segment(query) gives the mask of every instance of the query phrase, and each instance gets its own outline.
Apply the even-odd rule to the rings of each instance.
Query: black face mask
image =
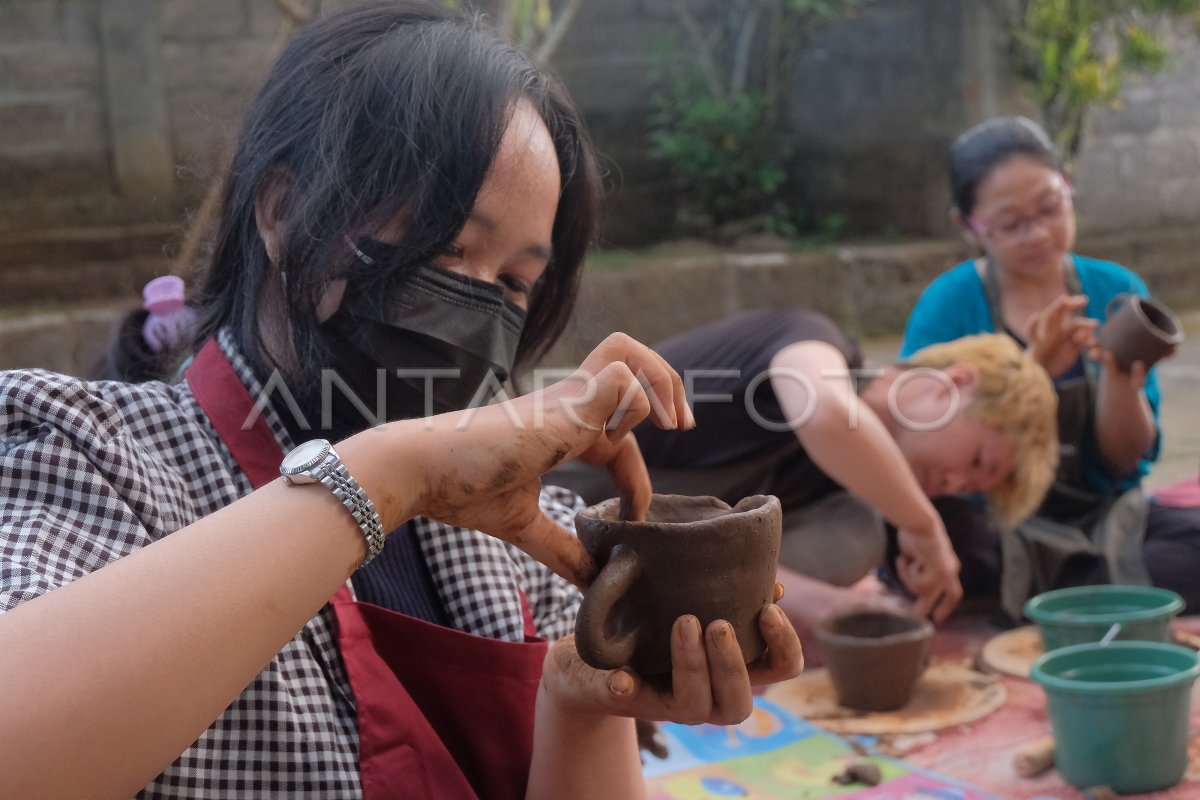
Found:
[[[333,355],[332,370],[364,404],[365,412],[345,396],[345,390],[333,383],[332,394],[335,427],[345,428],[348,420],[361,419],[358,429],[383,421],[375,418],[381,406],[386,420],[421,417],[488,403],[511,374],[526,315],[525,311],[504,297],[504,288],[428,265],[416,268],[403,284],[380,296],[349,285],[339,311],[322,325]]]

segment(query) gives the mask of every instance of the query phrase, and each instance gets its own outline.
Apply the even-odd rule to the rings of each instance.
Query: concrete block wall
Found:
[[[661,341],[695,326],[744,309],[796,305],[819,309],[856,337],[891,337],[901,334],[908,315],[923,289],[945,269],[975,254],[962,240],[927,240],[894,245],[852,246],[812,253],[725,254],[693,258],[642,262],[634,269],[590,270],[585,276],[575,314],[564,337],[546,359],[553,366],[577,365],[609,332],[621,330],[648,344]],[[1126,265],[1143,276],[1152,294],[1180,312],[1200,308],[1200,270],[1195,269],[1195,254],[1200,248],[1200,227],[1087,235],[1080,240],[1077,252]]]
[[[1162,226],[1200,224],[1200,48],[1193,27],[1184,22],[1159,24],[1174,52],[1166,70],[1149,78],[1132,77],[1122,91],[1117,106],[1094,109],[1089,115],[1084,143],[1077,166],[1078,205],[1081,229],[1095,232]]]
[[[0,4],[0,231],[22,228],[40,216],[47,222],[62,215],[84,194],[105,194],[109,182],[97,6],[94,0],[8,0]],[[31,206],[42,206],[42,213],[33,213]]]
[[[606,240],[617,243],[642,243],[660,240],[674,227],[674,195],[665,166],[648,156],[651,74],[656,58],[656,46],[678,31],[670,0],[590,0],[584,2],[554,59],[554,67],[584,115],[601,158],[609,212],[605,228]],[[703,0],[691,6],[700,9],[726,0]]]
[[[847,217],[855,228],[877,231],[888,228],[929,234],[944,229],[948,193],[944,188],[945,149],[967,118],[969,98],[964,81],[974,55],[963,44],[964,31],[972,24],[972,2],[930,2],[926,0],[891,0],[864,8],[852,20],[834,26],[800,64],[790,81],[789,123],[803,145],[797,165],[800,197],[821,216],[837,214]]]
[[[0,190],[0,234],[24,233],[29,230],[140,223],[184,222],[184,210],[196,203],[234,134],[249,98],[264,75],[286,16],[273,0],[5,0],[0,3]],[[146,184],[136,173],[157,156],[166,166]]]
[[[184,223],[237,129],[243,109],[265,72],[286,16],[275,0],[1,0],[0,5],[0,235],[39,229],[143,223]],[[823,215],[841,214],[868,231],[892,228],[915,235],[948,235],[945,150],[954,135],[988,115],[1030,110],[1008,77],[1002,32],[993,17],[994,0],[889,0],[868,5],[854,19],[831,27],[788,77],[791,96],[789,124],[798,146],[791,193]],[[646,120],[655,43],[677,29],[670,0],[587,0],[554,62],[581,108],[604,158],[609,195],[606,239],[619,245],[656,241],[672,235],[674,197],[663,167],[646,156]],[[1200,223],[1200,49],[1190,28],[1171,31],[1177,55],[1173,70],[1126,87],[1120,108],[1094,112],[1079,169],[1080,207],[1083,229],[1097,232]],[[141,86],[137,80],[116,81],[104,48],[120,47],[108,21],[134,6],[146,11],[133,33],[152,30],[158,46],[144,58],[159,77],[158,89],[141,87],[143,101],[162,108],[147,114],[155,144],[168,152],[169,184],[154,191],[130,191],[120,144],[121,115],[114,114],[113,96]],[[726,0],[702,0],[697,6],[719,7]]]
[[[729,253],[683,258],[644,259],[629,268],[590,268],[585,274],[578,303],[568,330],[544,362],[547,367],[576,366],[598,342],[613,331],[623,331],[647,343],[657,342],[693,327],[743,309],[769,306],[796,305],[817,308],[858,337],[889,337],[899,335],[910,310],[922,290],[939,272],[973,254],[961,240],[928,240],[902,244],[841,247],[822,252],[804,253],[771,252],[750,254]],[[69,307],[18,316],[0,314],[0,370],[36,366],[76,374],[83,374],[104,350],[119,319],[134,303],[143,276],[123,275],[124,292],[101,306]],[[1091,256],[1118,261],[1141,273],[1153,293],[1179,312],[1200,308],[1200,271],[1194,268],[1194,255],[1200,248],[1200,227],[1089,236],[1080,242],[1079,251]],[[95,279],[95,275],[78,274],[78,280]],[[0,296],[9,289],[0,283]]]
[[[276,38],[288,19],[273,0],[160,0],[158,17],[172,144],[181,180],[198,185],[210,177],[235,138],[243,113],[258,85],[265,76],[277,47]]]

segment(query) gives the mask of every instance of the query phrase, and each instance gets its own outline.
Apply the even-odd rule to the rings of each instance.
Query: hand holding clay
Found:
[[[1171,310],[1161,303],[1134,294],[1121,294],[1113,298],[1108,307],[1108,318],[1097,334],[1096,341],[1101,349],[1110,353],[1121,371],[1128,372],[1136,362],[1141,362],[1147,370],[1160,360],[1174,354],[1185,337],[1181,323]]]
[[[1105,380],[1110,383],[1116,384],[1131,394],[1141,392],[1144,387],[1148,370],[1147,365],[1140,360],[1132,362],[1127,369],[1122,369],[1112,353],[1097,347],[1093,351],[1093,357],[1101,364]],[[1174,348],[1171,352],[1167,357],[1174,354]]]
[[[541,475],[563,462],[579,456],[594,457],[625,470],[636,503],[649,503],[648,491],[643,502],[638,484],[650,485],[638,450],[630,445],[629,429],[652,413],[657,424],[671,427],[681,415],[693,425],[679,376],[648,348],[619,333],[606,339],[570,377],[545,389],[503,403],[429,418],[391,424],[405,427],[405,436],[418,444],[423,456],[418,498],[410,505],[413,512],[451,524],[480,530],[514,544],[579,586],[587,586],[596,575],[597,566],[578,540],[542,513],[538,503]],[[656,412],[645,387],[651,387],[661,405]]]
[[[922,617],[927,617],[937,624],[943,622],[960,602],[963,592],[958,576],[961,565],[950,544],[944,528],[936,528],[920,532],[904,529],[898,530],[898,543],[900,550],[896,565],[898,573],[904,585],[915,597],[914,613]]]
[[[572,635],[556,642],[547,655],[543,677],[543,689],[552,701],[572,713],[611,715],[688,724],[708,723],[722,725],[744,722],[753,709],[753,685],[772,683],[796,677],[803,668],[802,646],[790,622],[775,604],[769,604],[759,616],[759,630],[768,647],[760,659],[747,666],[731,626],[723,620],[714,621],[703,632],[695,616],[680,617],[671,630],[671,679],[669,688],[661,680],[649,681],[627,669],[597,670],[587,665],[579,656]]]
[[[605,438],[598,439],[591,449],[580,456],[579,460],[587,465],[606,468],[620,496],[620,519],[638,521],[644,520],[653,492],[649,473],[636,439],[630,432],[617,442],[610,442]]]

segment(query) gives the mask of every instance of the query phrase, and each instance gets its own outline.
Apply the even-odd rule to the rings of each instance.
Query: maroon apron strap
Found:
[[[191,390],[213,426],[255,488],[265,485],[279,476],[278,470],[283,457],[282,450],[264,417],[256,407],[244,384],[214,339],[209,339],[200,349],[184,373]]]
[[[440,626],[353,599],[345,585],[331,599],[338,627],[338,645],[357,705],[360,773],[365,800],[411,797],[448,800],[478,797],[490,800],[516,800],[524,796],[532,754],[534,706],[548,644],[537,635],[526,597],[521,593],[525,643],[499,641]],[[283,454],[274,436],[236,372],[214,340],[207,341],[185,373],[192,393],[255,489],[275,479]]]

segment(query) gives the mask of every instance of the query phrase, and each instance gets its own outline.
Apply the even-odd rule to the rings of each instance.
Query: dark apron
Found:
[[[1094,379],[1085,362],[1083,375],[1055,382],[1058,404],[1059,463],[1054,482],[1035,514],[1001,535],[1001,600],[1004,610],[1014,619],[1021,619],[1025,602],[1034,595],[1062,586],[1109,583],[1149,585],[1150,581],[1142,551],[1148,509],[1145,495],[1139,486],[1114,496],[1090,490],[1085,477],[1083,453],[1094,422]],[[995,266],[989,260],[984,272],[984,287],[996,332],[1006,332]],[[1070,257],[1064,265],[1067,288],[1070,294],[1083,294],[1082,285]]]
[[[534,705],[548,643],[538,638],[523,594],[526,638],[524,643],[499,641],[440,626],[354,599],[344,584],[331,600],[337,623],[338,645],[357,704],[361,780],[364,800],[492,798],[523,798],[532,754]],[[208,340],[186,372],[186,378],[202,409],[256,489],[276,478],[283,453],[261,413],[247,429],[242,426],[254,411],[254,401],[216,343]]]

